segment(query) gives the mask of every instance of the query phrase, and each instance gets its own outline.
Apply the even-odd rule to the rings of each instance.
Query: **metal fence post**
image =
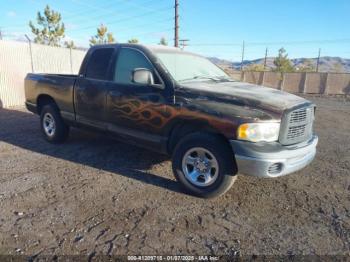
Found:
[[[266,84],[265,83],[265,73],[267,72],[263,71],[262,81],[262,85]]]
[[[70,62],[71,74],[73,74],[73,68],[72,53],[72,47],[70,47]]]
[[[241,82],[245,82],[246,75],[245,74],[246,72],[245,71],[241,71]]]
[[[307,80],[308,74],[309,73],[305,72],[305,78],[304,82],[303,91],[302,93],[306,94],[307,92]]]
[[[323,94],[328,95],[329,89],[329,85],[328,87],[329,81],[329,72],[327,72],[326,75],[325,88]]]
[[[319,48],[317,61],[316,64],[316,72],[319,72],[319,68],[320,58],[321,52],[321,48]]]
[[[25,36],[28,41],[29,45],[30,56],[31,60],[31,67],[32,73],[34,73],[34,69],[33,58],[32,49],[31,40],[27,35],[26,33]]]
[[[280,84],[280,90],[283,91],[284,89],[285,76],[285,72],[282,72],[281,75],[281,79],[282,77]]]
[[[241,61],[240,70],[242,73],[243,69],[244,56],[245,50],[245,43],[243,40],[242,51],[242,57]]]

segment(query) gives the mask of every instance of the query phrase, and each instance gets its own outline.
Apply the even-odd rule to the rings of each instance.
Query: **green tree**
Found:
[[[73,49],[77,48],[76,47],[74,43],[75,42],[71,40],[69,41],[65,41],[64,46],[65,44],[65,47]]]
[[[168,46],[168,41],[164,38],[166,37],[162,37],[160,40],[159,44],[161,45]]]
[[[29,26],[32,32],[35,36],[34,41],[36,43],[48,45],[53,46],[61,46],[61,40],[65,35],[65,28],[64,23],[61,22],[62,18],[60,13],[53,10],[47,5],[44,10],[43,16],[40,11],[37,14],[37,26],[34,25],[32,21],[29,21]]]
[[[97,28],[97,33],[96,35],[91,37],[89,41],[90,41],[90,46],[96,45],[99,44],[115,43],[116,42],[114,37],[112,33],[108,33],[107,31],[108,31],[107,27],[102,24],[101,24],[99,28]]]
[[[286,72],[293,72],[294,70],[294,68],[291,61],[288,58],[288,54],[287,54],[285,49],[283,47],[279,49],[278,54],[278,58],[277,56],[274,60],[274,64],[276,67],[274,71],[281,72],[281,73]]]
[[[135,38],[131,38],[133,39],[128,40],[128,43],[135,44],[139,43],[139,40]]]

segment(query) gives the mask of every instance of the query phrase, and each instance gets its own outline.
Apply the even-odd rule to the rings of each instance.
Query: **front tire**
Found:
[[[40,119],[41,129],[44,136],[47,141],[51,143],[61,143],[65,141],[68,137],[69,133],[69,125],[65,124],[61,116],[57,107],[55,104],[50,104],[44,106],[41,111]]]
[[[174,150],[172,159],[173,171],[175,177],[189,193],[200,197],[207,198],[217,197],[223,194],[231,188],[237,177],[236,175],[237,171],[232,150],[226,143],[224,140],[217,136],[205,133],[194,133],[186,136],[178,143]]]

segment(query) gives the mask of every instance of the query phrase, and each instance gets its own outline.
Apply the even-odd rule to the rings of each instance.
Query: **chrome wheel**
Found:
[[[193,184],[200,187],[205,187],[209,186],[215,182],[218,176],[219,172],[219,166],[216,158],[211,152],[204,148],[200,147],[195,147],[197,148],[192,148],[187,151],[184,156],[182,160],[182,170],[187,180]]]
[[[56,126],[54,118],[50,113],[45,113],[44,117],[43,118],[43,127],[46,135],[50,137],[54,136],[56,130]]]

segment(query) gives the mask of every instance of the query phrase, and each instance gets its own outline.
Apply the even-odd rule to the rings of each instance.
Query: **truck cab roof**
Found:
[[[131,47],[136,48],[141,50],[145,49],[150,50],[150,51],[155,53],[159,52],[176,53],[189,54],[197,56],[201,56],[195,53],[189,52],[177,47],[168,46],[160,45],[145,45],[141,44],[121,43],[116,43],[114,44],[105,44],[92,46],[90,49],[93,50],[101,48],[112,47]]]

